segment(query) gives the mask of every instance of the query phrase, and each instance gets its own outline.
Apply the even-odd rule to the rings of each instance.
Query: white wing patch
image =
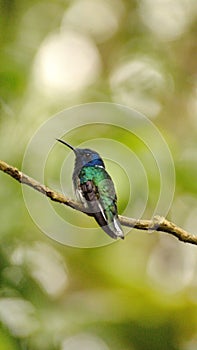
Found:
[[[107,223],[107,218],[105,214],[101,204],[98,202],[98,206],[101,212],[103,217],[104,217],[104,218]]]
[[[118,222],[116,218],[117,217],[114,217],[113,222],[114,222],[114,226],[117,232],[117,236],[124,237],[123,231],[122,231]]]
[[[84,197],[81,189],[77,189],[75,193],[76,193],[77,200],[80,201],[87,209],[88,205],[86,199]]]

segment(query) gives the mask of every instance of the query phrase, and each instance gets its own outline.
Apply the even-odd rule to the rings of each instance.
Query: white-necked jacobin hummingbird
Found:
[[[85,149],[75,148],[61,139],[56,139],[74,151],[76,159],[75,160],[75,165],[72,179],[77,198],[78,198],[94,217],[97,222],[108,235],[114,239],[120,238],[124,239],[124,235],[118,218],[117,207],[117,198],[113,182],[110,176],[107,172],[103,161],[98,153],[90,149]]]

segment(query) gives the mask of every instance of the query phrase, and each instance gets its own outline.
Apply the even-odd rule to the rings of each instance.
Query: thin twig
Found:
[[[183,242],[192,244],[197,245],[197,236],[191,234],[179,227],[173,223],[165,219],[164,217],[156,216],[151,220],[140,220],[132,218],[128,218],[123,216],[119,216],[120,221],[123,226],[131,227],[136,229],[150,231],[161,231],[169,234],[174,236]],[[53,201],[59,202],[72,208],[76,210],[84,213],[91,216],[91,214],[86,212],[83,206],[79,203],[73,200],[66,197],[62,194],[54,191],[44,185],[41,184],[32,178],[23,173],[16,168],[0,160],[0,170],[6,173],[21,183],[31,187],[44,195],[48,197]]]

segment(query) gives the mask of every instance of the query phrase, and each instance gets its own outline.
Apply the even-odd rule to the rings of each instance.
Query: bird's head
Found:
[[[105,167],[103,160],[97,152],[90,149],[75,148],[61,139],[58,139],[56,140],[62,143],[71,149],[72,149],[75,154],[76,158],[76,165],[81,168],[81,167],[86,166],[96,166]]]

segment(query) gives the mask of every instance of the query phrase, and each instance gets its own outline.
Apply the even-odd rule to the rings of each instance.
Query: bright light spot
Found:
[[[184,345],[179,349],[182,350],[196,350],[197,346],[197,334],[195,334],[192,339],[184,343]]]
[[[101,42],[106,40],[113,36],[117,30],[119,25],[120,18],[123,12],[123,7],[122,3],[118,0],[113,1],[99,0],[76,0],[66,12],[63,21],[63,28],[73,27],[74,29],[81,30],[93,36],[97,41]]]
[[[37,89],[56,98],[59,95],[67,97],[67,93],[79,92],[83,89],[94,83],[99,76],[101,69],[100,57],[97,49],[93,42],[84,35],[70,31],[59,34],[54,34],[50,36],[44,41],[39,50],[35,60],[33,72],[34,74],[34,81]]]
[[[35,311],[31,303],[19,298],[0,298],[0,318],[3,323],[8,327],[12,334],[16,335],[14,336],[25,337],[31,335],[38,327],[38,322],[34,316]]]
[[[33,246],[29,247],[24,247],[26,246],[16,248],[11,257],[12,263],[19,265],[23,264],[23,263],[27,265],[32,276],[50,296],[55,297],[61,294],[66,288],[68,284],[68,277],[66,271],[65,265],[61,257],[58,252],[51,247],[45,244],[38,242],[36,242]]]
[[[155,248],[153,252],[150,257],[148,265],[148,272],[153,282],[161,288],[164,292],[169,293],[175,293],[179,291],[189,284],[190,284],[193,278],[196,262],[196,255],[192,246],[188,252],[188,247],[181,245],[176,241],[167,237],[161,238],[159,244]]]
[[[90,349],[93,350],[109,350],[108,346],[99,338],[98,337],[83,333],[76,335],[67,339],[63,342],[61,350],[79,350],[77,349],[84,350]]]
[[[160,93],[168,89],[172,89],[172,84],[171,80],[167,79],[162,71],[156,62],[147,58],[139,57],[138,59],[134,59],[126,62],[117,67],[112,74],[110,80],[113,98],[114,102],[125,104],[142,112],[146,114],[151,117],[156,116],[160,112],[161,108],[161,104],[158,97]]]
[[[166,40],[173,40],[179,37],[186,31],[188,26],[193,18],[193,13],[196,7],[195,1],[181,0],[156,0],[142,0],[139,9],[141,17],[145,25],[157,36],[161,39]]]

